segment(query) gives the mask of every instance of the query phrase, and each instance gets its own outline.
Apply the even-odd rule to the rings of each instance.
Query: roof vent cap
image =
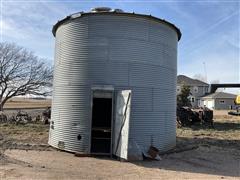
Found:
[[[94,7],[96,8],[92,8],[91,11],[92,12],[96,13],[99,12],[110,12],[111,10],[111,8],[107,7]]]
[[[77,12],[79,13],[75,13],[71,15],[71,18],[74,18],[72,19],[80,17],[83,12]]]
[[[113,11],[118,13],[122,13],[125,12],[121,9],[115,9]]]

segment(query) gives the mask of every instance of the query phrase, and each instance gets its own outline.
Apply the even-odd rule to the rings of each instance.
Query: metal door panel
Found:
[[[129,131],[129,127],[131,100],[131,90],[122,90],[118,92],[116,102],[115,122],[114,123],[114,131],[113,150],[113,154],[123,159],[128,159],[128,151]]]

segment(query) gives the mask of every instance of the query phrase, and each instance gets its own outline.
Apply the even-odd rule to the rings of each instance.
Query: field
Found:
[[[75,157],[74,154],[58,151],[47,146],[48,134],[48,125],[44,125],[40,123],[33,124],[19,125],[0,124],[0,146],[1,150],[0,161],[0,179],[6,179],[10,178],[15,179],[238,179],[240,176],[240,117],[234,117],[226,115],[226,112],[215,112],[214,129],[210,129],[198,126],[194,126],[190,128],[177,128],[177,147],[173,153],[169,152],[168,154],[161,155],[162,161],[151,161],[147,160],[140,162],[122,162],[106,157]]]
[[[22,98],[17,97],[13,98],[8,101],[7,102],[4,107],[4,109],[8,110],[12,110],[12,109],[16,110],[17,109],[39,109],[49,107],[51,106],[51,100],[49,99],[36,99]]]

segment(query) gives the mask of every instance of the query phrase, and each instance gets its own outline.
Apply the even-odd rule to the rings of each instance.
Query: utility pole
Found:
[[[204,61],[203,63],[204,69],[205,78],[206,84],[208,82],[207,77],[206,65]]]

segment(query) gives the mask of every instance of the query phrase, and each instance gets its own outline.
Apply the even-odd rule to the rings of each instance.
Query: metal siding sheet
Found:
[[[162,66],[152,65],[140,63],[131,63],[130,66],[130,85],[133,86],[138,86],[155,87],[159,87],[164,86],[165,89],[172,89],[177,86],[173,84],[174,82],[176,71],[168,68],[163,68]]]
[[[54,98],[52,112],[52,121],[54,121],[54,129],[50,129],[52,139],[48,139],[50,144],[55,147],[58,147],[58,142],[62,140],[65,144],[64,150],[75,152],[88,152],[88,145],[90,134],[89,130],[90,126],[89,116],[90,106],[90,87],[74,85],[76,88],[71,88],[74,86],[61,86],[59,87],[55,85],[55,89]],[[77,140],[77,136],[80,134],[82,137],[81,141]]]
[[[104,15],[100,16],[87,16],[69,21],[59,26],[56,33],[55,60],[52,112],[52,121],[54,121],[54,130],[50,128],[49,144],[58,148],[58,142],[63,141],[65,145],[63,149],[69,151],[75,152],[90,153],[89,147],[91,108],[91,85],[113,85],[115,90],[132,89],[132,100],[129,136],[129,140],[135,142],[144,149],[148,148],[151,143],[162,151],[167,150],[175,146],[176,140],[175,124],[176,114],[176,78],[177,60],[177,33],[171,28],[163,23],[155,22],[146,19],[126,16],[113,16]],[[77,134],[83,135],[81,141],[77,140]]]
[[[148,21],[142,18],[133,18],[129,17],[119,16],[103,15],[105,16],[89,16],[88,18],[90,31],[89,32],[89,37],[94,37],[98,36],[103,37],[108,37],[109,39],[113,38],[122,39],[130,39],[132,38],[142,40],[147,40],[148,36]]]
[[[152,88],[140,87],[131,87],[132,91],[134,91],[133,95],[132,96],[132,106],[135,108],[132,108],[132,112],[134,113],[143,112],[152,112],[153,110],[153,90]]]

